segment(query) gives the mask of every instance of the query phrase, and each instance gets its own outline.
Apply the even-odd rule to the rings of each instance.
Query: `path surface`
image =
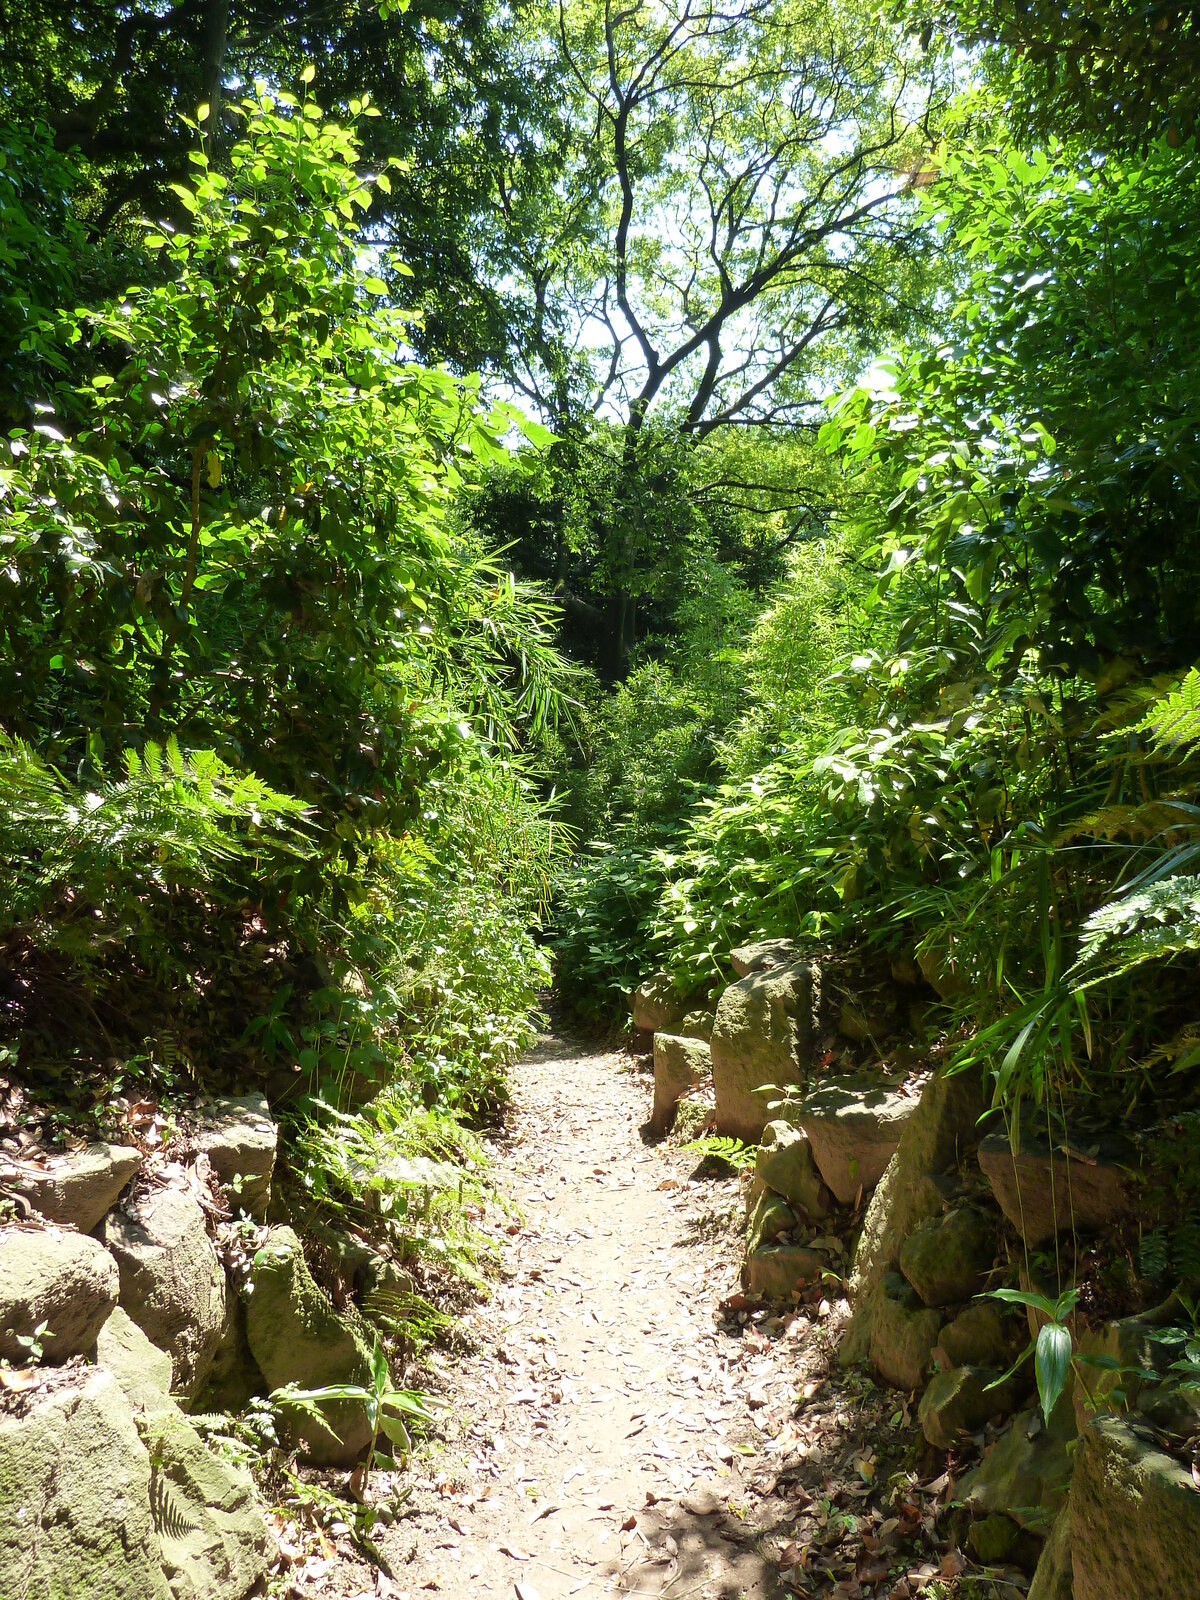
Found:
[[[475,1353],[443,1368],[455,1419],[429,1480],[417,1483],[410,1512],[378,1539],[395,1577],[345,1571],[340,1593],[550,1600],[622,1593],[696,1600],[770,1600],[789,1592],[875,1593],[857,1586],[864,1559],[862,1535],[884,1519],[870,1507],[882,1408],[872,1390],[862,1398],[828,1377],[826,1305],[779,1315],[738,1309],[736,1239],[727,1221],[742,1208],[737,1181],[689,1181],[697,1156],[670,1144],[649,1146],[639,1132],[650,1103],[649,1083],[624,1054],[587,1053],[549,1040],[514,1073],[512,1117],[495,1150],[497,1183],[520,1208],[521,1228],[505,1236],[504,1274],[493,1296],[468,1318]]]

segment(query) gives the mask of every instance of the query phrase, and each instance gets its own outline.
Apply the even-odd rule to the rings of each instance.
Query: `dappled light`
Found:
[[[556,1600],[627,1594],[671,1600],[1183,1600],[1200,1594],[1200,44],[1195,8],[1165,0],[549,0],[26,0],[0,7],[0,1591],[31,1600]]]

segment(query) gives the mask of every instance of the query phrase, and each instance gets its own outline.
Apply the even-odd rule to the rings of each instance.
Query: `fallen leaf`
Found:
[[[952,1548],[941,1557],[939,1575],[946,1578],[953,1578],[961,1575],[965,1570],[966,1564],[962,1557],[956,1549]]]

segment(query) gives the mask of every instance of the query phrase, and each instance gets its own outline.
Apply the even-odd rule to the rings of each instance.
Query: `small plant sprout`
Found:
[[[362,1487],[365,1492],[371,1466],[374,1462],[380,1433],[406,1456],[412,1452],[412,1440],[406,1420],[427,1423],[434,1421],[432,1409],[438,1402],[422,1392],[393,1387],[386,1355],[376,1334],[371,1354],[369,1382],[335,1384],[305,1390],[290,1384],[274,1391],[269,1399],[276,1408],[297,1410],[329,1427],[320,1409],[323,1404],[342,1402],[359,1402],[364,1406],[371,1432]]]

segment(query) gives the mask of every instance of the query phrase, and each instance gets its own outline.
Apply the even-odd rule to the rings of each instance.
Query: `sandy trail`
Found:
[[[721,1318],[717,1303],[738,1284],[734,1240],[712,1217],[740,1206],[736,1180],[689,1182],[697,1156],[670,1145],[647,1146],[639,1131],[649,1106],[649,1083],[622,1053],[602,1054],[549,1040],[515,1070],[509,1130],[495,1148],[497,1183],[521,1209],[522,1230],[506,1240],[504,1279],[471,1319],[476,1353],[447,1367],[449,1394],[462,1427],[415,1498],[414,1510],[381,1540],[395,1577],[378,1591],[416,1599],[424,1593],[545,1600],[619,1593],[711,1600],[764,1600],[782,1594],[780,1559],[799,1513],[813,1514],[812,1484],[829,1471],[818,1429],[829,1408],[807,1430],[796,1421],[797,1401],[827,1391],[822,1337],[810,1314]],[[837,1458],[853,1459],[858,1431],[839,1400],[833,1437]]]

